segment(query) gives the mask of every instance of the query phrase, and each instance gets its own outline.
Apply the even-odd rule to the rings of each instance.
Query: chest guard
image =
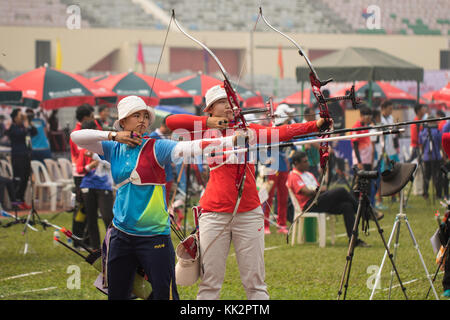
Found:
[[[144,142],[144,145],[141,149],[138,156],[135,167],[131,173],[130,177],[117,184],[117,189],[128,183],[131,183],[137,185],[166,185],[166,177],[164,167],[160,165],[156,158],[155,151],[155,139],[149,139]]]

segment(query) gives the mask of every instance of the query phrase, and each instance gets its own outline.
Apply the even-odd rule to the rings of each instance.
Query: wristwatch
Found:
[[[115,131],[111,131],[111,140],[114,141],[115,141],[117,134],[117,132]]]

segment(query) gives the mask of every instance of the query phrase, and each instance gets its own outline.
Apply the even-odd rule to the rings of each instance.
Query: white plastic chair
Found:
[[[63,177],[62,171],[57,161],[56,161],[52,159],[48,158],[43,160],[46,166],[51,179],[55,182],[60,182],[64,184],[69,184],[73,183],[73,179]]]
[[[39,192],[39,205],[42,205],[43,201],[43,191],[46,190],[49,192],[50,206],[51,211],[55,211],[57,204],[58,188],[64,187],[64,184],[60,182],[56,182],[52,181],[48,172],[44,164],[36,160],[31,160],[31,166],[34,177],[34,191],[35,197],[38,190]]]
[[[57,161],[53,159],[48,158],[43,160],[48,170],[50,176],[53,182],[63,183],[64,187],[62,190],[62,200],[64,204],[64,207],[69,208],[71,205],[72,190],[75,185],[73,178],[65,178],[62,173],[61,167]]]
[[[72,179],[73,181],[72,168],[72,162],[69,160],[65,158],[58,158],[57,161],[61,170],[62,177],[65,179]]]
[[[314,212],[309,212],[302,214],[303,213],[297,199],[289,187],[288,189],[290,198],[294,206],[294,220],[301,214],[303,215],[297,220],[292,228],[291,246],[296,242],[300,244],[305,243],[303,231],[304,223],[304,218],[313,217],[317,219],[318,223],[319,243],[319,247],[326,247],[326,221],[328,217],[331,223],[330,227],[331,233],[331,242],[334,246],[335,240],[335,216],[324,213]]]
[[[0,162],[1,167],[4,175],[6,178],[13,179],[13,172],[11,162],[5,159],[1,159]]]

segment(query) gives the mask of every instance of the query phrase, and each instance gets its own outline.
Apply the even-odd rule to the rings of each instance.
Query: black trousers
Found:
[[[88,192],[82,193],[87,221],[87,228],[89,240],[89,246],[94,249],[100,249],[100,238],[98,222],[98,213],[99,209],[106,230],[111,223],[113,218],[113,192],[109,190],[95,189],[90,188]]]
[[[342,188],[335,188],[337,189],[328,190],[323,192],[319,195],[317,203],[309,211],[316,212],[325,212],[329,214],[342,214],[343,216],[347,234],[350,240],[352,233],[353,229],[358,206],[358,202],[353,195],[349,193],[346,189]],[[313,199],[310,199],[305,207],[306,208],[309,206]]]
[[[149,299],[160,300],[179,300],[175,278],[175,251],[170,236],[163,235],[147,237],[143,236],[134,236],[123,232],[113,227],[110,238],[107,263],[108,295],[108,300],[124,300],[130,298],[132,290],[134,277],[138,266],[142,267],[152,286],[152,293]]]
[[[31,155],[26,154],[22,155],[11,154],[11,161],[13,172],[15,188],[15,197],[18,202],[23,202],[25,193],[30,175],[31,175]]]
[[[441,199],[442,195],[442,179],[441,168],[442,160],[432,160],[430,161],[424,161],[424,174],[423,178],[424,182],[424,196],[428,198],[428,191],[431,178],[436,191],[436,197]]]

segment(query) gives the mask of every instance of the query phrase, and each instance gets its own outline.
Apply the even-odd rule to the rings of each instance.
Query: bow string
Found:
[[[234,121],[231,123],[236,127],[246,131],[248,130],[247,122],[242,111],[239,101],[237,97],[236,90],[232,86],[228,74],[226,70],[216,55],[204,44],[186,32],[177,20],[175,14],[175,10],[172,10],[172,19],[177,27],[181,32],[200,46],[212,57],[218,66],[224,78],[223,83],[223,87],[226,93],[228,102],[233,110]],[[237,173],[235,182],[238,193],[238,199],[233,214],[236,213],[242,196],[246,173],[246,169],[248,161],[248,153],[246,153],[244,159],[244,165],[237,164]]]
[[[327,100],[323,95],[321,91],[321,88],[333,80],[332,78],[322,81],[320,79],[310,60],[299,44],[286,34],[272,26],[267,20],[263,14],[262,7],[259,7],[259,16],[264,22],[269,28],[278,33],[287,39],[298,49],[298,53],[304,58],[310,70],[309,77],[311,85],[312,91],[319,105],[320,117],[325,119],[325,124],[320,129],[322,138],[328,138],[329,134],[326,132],[330,130],[332,122],[331,116],[328,109]],[[325,180],[329,155],[329,144],[327,140],[320,142],[319,152],[320,156],[320,165],[322,170],[320,182],[316,190],[315,196],[309,207],[305,209],[302,213],[296,217],[292,223],[287,236],[287,241],[292,228],[297,220],[304,214],[309,211],[316,202],[320,194],[320,190]]]

